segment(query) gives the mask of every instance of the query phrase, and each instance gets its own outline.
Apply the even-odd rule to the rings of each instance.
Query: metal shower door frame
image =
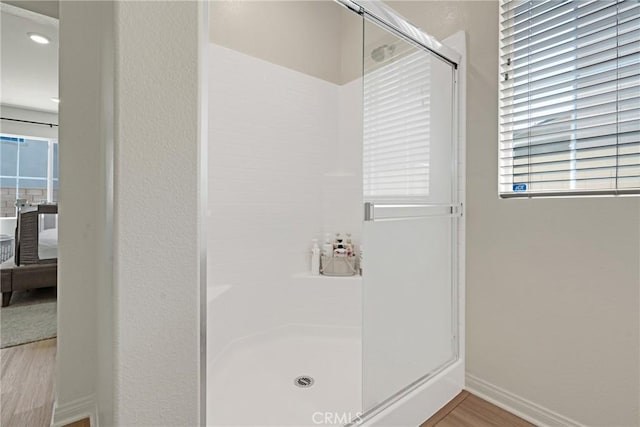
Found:
[[[366,424],[394,404],[426,384],[430,380],[459,361],[461,329],[460,318],[460,296],[458,290],[460,286],[460,232],[464,208],[460,195],[459,153],[462,142],[460,133],[460,87],[459,68],[462,58],[460,54],[408,22],[394,11],[379,0],[334,0],[339,4],[362,16],[367,20],[419,48],[432,54],[452,66],[452,83],[453,89],[452,98],[452,163],[451,167],[452,203],[445,205],[424,205],[389,203],[365,203],[365,221],[388,220],[414,217],[401,214],[406,208],[415,212],[420,212],[419,216],[445,215],[452,217],[452,290],[452,334],[454,338],[452,344],[453,357],[441,366],[417,379],[399,391],[363,413],[346,427]],[[380,214],[376,215],[376,207]],[[386,212],[392,214],[387,217]]]

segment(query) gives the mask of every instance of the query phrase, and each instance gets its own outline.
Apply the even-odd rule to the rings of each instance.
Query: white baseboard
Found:
[[[89,418],[91,427],[98,427],[97,408],[97,404],[93,395],[86,396],[63,405],[58,405],[57,400],[54,404],[53,412],[52,416],[51,427],[62,427],[74,422],[87,418]]]
[[[466,389],[471,393],[540,427],[585,427],[584,425],[576,421],[561,415],[549,409],[528,400],[470,374],[466,374]]]

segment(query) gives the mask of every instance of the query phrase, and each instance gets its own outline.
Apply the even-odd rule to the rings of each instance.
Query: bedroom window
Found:
[[[501,197],[640,194],[640,3],[636,1],[614,0],[561,0],[539,1],[502,0],[500,11],[500,55],[499,192]]]
[[[8,135],[0,135],[0,190],[2,194],[2,203],[0,207],[0,217],[16,217],[15,203],[17,199],[26,199],[28,203],[35,204],[45,202],[56,202],[58,189],[58,144],[56,140]]]

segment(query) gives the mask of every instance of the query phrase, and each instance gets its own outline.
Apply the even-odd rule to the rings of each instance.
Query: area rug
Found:
[[[56,312],[57,306],[55,288],[39,289],[22,292],[15,292],[10,305],[0,309],[0,348],[9,347],[55,337],[57,333]]]

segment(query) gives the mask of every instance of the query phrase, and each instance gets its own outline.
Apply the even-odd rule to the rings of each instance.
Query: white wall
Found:
[[[311,238],[321,238],[324,232],[352,232],[355,238],[360,237],[361,196],[359,142],[361,91],[359,82],[341,86],[213,44],[210,50],[210,78],[209,211],[208,244],[210,280],[211,285],[227,284],[263,286],[267,283],[287,281],[292,275],[308,272]]]
[[[97,416],[103,425],[196,425],[200,422],[199,397],[200,378],[199,279],[198,201],[200,169],[198,67],[202,5],[194,2],[119,2],[63,2],[60,6],[61,74],[60,138],[65,140],[60,153],[60,224],[58,338],[55,425],[62,425],[86,415]]]
[[[60,144],[59,162],[60,178],[59,203],[58,298],[58,345],[57,352],[55,424],[67,423],[75,417],[94,413],[100,389],[97,375],[101,358],[112,356],[110,349],[100,355],[98,340],[108,329],[109,322],[95,314],[111,304],[109,300],[98,301],[99,288],[108,286],[100,274],[105,262],[104,244],[108,240],[105,218],[108,185],[105,152],[108,135],[108,127],[101,102],[105,95],[102,85],[104,59],[101,47],[104,22],[109,10],[105,3],[65,2],[60,6],[60,93],[65,102],[60,105],[60,122],[59,137],[66,142]]]
[[[273,1],[213,2],[210,11],[210,40],[217,45],[211,56],[210,67],[215,73],[210,79],[211,109],[209,208],[211,214],[209,232],[209,258],[210,284],[251,284],[286,279],[292,274],[308,271],[310,239],[322,237],[322,232],[351,231],[356,239],[360,237],[361,196],[361,83],[354,82],[353,63],[360,64],[362,31],[361,18],[331,1],[303,2]],[[343,40],[346,34],[352,42],[345,46]]]
[[[262,1],[213,1],[210,10],[210,38],[216,43],[315,77],[336,83],[340,81],[340,61],[339,54],[341,38],[340,16],[342,9],[331,1]]]
[[[311,238],[322,238],[323,231],[350,231],[359,239],[361,223],[361,121],[361,80],[342,86],[211,43],[209,60],[208,233],[208,295],[207,352],[209,375],[216,375],[215,361],[233,341],[294,323],[319,326],[360,327],[359,311],[359,281],[340,281],[300,277],[309,273]]]
[[[363,95],[362,78],[358,78],[337,87],[337,122],[333,124],[337,129],[338,138],[324,146],[325,162],[324,172],[322,178],[322,223],[324,232],[351,232],[353,240],[357,245],[361,243],[363,214],[362,145]],[[336,109],[335,105],[329,108]]]
[[[285,280],[292,274],[307,271],[311,238],[320,238],[322,231],[322,177],[328,152],[327,147],[338,140],[338,91],[336,85],[232,50],[212,45],[210,60],[210,84],[209,209],[209,263],[210,278],[215,284],[238,283],[254,284]]]
[[[499,200],[497,193],[497,161],[498,3],[493,1],[406,1],[389,4],[414,23],[440,39],[461,30],[467,31],[469,55],[467,125],[467,369],[474,386],[483,385],[483,390],[505,402],[505,395],[496,395],[494,386],[532,402],[546,414],[554,413],[587,425],[602,426],[640,426],[640,318],[640,204],[637,198],[608,198]]]
[[[115,397],[114,402],[115,424],[125,426],[194,426],[200,422],[200,327],[199,294],[200,290],[199,235],[200,152],[199,135],[199,31],[203,31],[198,2],[118,2],[115,6],[115,55],[116,59],[115,114],[116,128],[114,212],[114,313],[115,317],[114,338],[115,355],[114,378]]]

